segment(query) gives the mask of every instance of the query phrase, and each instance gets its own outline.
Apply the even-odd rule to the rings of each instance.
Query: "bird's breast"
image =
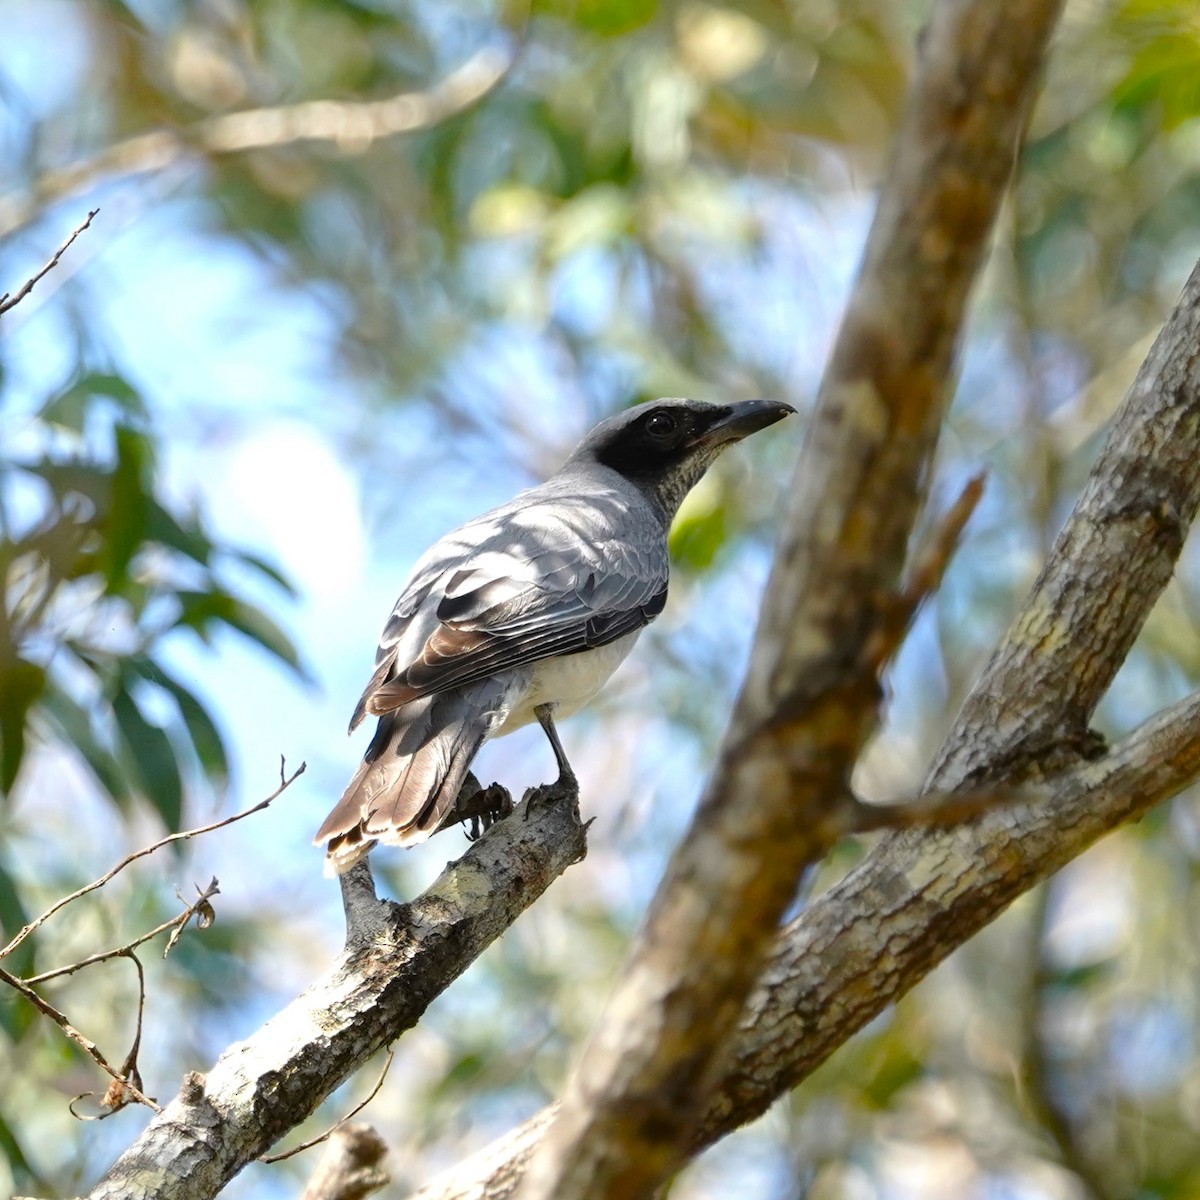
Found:
[[[535,720],[534,709],[543,704],[554,704],[556,719],[572,715],[593,698],[629,653],[641,631],[640,628],[598,648],[569,655],[546,658],[531,664],[527,671],[525,685],[514,699],[506,718],[495,730],[492,736],[501,736]]]

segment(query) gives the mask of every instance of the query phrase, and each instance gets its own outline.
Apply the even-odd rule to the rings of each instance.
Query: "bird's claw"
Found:
[[[579,786],[577,778],[572,774],[568,775],[563,773],[554,782],[533,787],[526,792],[524,798],[524,819],[528,820],[535,809],[567,799],[577,801],[579,796]]]
[[[469,773],[466,781],[460,791],[447,824],[460,822],[465,825],[464,831],[469,841],[474,842],[495,823],[511,814],[514,807],[511,795],[507,789],[495,782],[485,788],[479,785],[473,774]]]

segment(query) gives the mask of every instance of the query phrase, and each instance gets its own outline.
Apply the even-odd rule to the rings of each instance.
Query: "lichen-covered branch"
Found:
[[[899,601],[898,582],[948,398],[966,301],[1015,158],[1061,0],[941,0],[924,35],[920,68],[903,116],[861,268],[798,464],[748,674],[720,759],[691,828],[673,858],[621,980],[567,1087],[561,1108],[526,1175],[521,1200],[630,1200],[650,1194],[681,1164],[717,1061],[759,972],[803,867],[825,854],[832,836],[827,822],[845,796],[850,771],[876,720],[879,695],[874,645]]]
[[[497,824],[412,904],[390,905],[372,942],[348,954],[328,973],[249,1038],[226,1049],[207,1076],[189,1074],[176,1098],[158,1115],[92,1191],[91,1200],[203,1200],[216,1195],[230,1178],[310,1114],[336,1087],[380,1049],[416,1023],[431,1000],[449,985],[556,877],[585,854],[585,833],[575,804],[565,801],[518,809],[514,818]]]

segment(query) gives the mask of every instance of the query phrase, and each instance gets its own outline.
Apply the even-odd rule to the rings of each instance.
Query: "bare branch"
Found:
[[[164,959],[176,943],[186,925],[195,917],[199,916],[198,928],[207,928],[212,921],[211,895],[218,894],[217,882],[214,878],[208,887],[202,890],[197,885],[198,899],[174,917],[118,947],[96,953],[61,967],[51,969],[24,979],[25,983],[32,985],[39,984],[55,978],[71,975],[86,967],[118,957],[132,957],[132,951],[161,934],[169,930],[173,931],[163,954]]]
[[[7,984],[20,994],[40,1012],[60,1027],[66,1037],[77,1045],[127,1093],[128,1097],[159,1112],[160,1108],[154,1101],[143,1094],[133,1081],[127,1078],[109,1062],[95,1044],[70,1023],[67,1017],[21,979],[0,967],[0,981]]]
[[[977,825],[940,836],[969,842],[976,851],[946,872],[941,861],[919,855],[920,837],[905,835],[909,852],[900,858],[892,841],[886,873],[875,851],[872,872],[859,869],[786,927],[741,1019],[718,1085],[688,1144],[692,1154],[761,1115],[779,1095],[797,1085],[843,1043],[1022,892],[1049,875],[1119,823],[1135,819],[1200,778],[1200,697],[1199,693],[1155,716],[1098,761],[1083,762],[1023,793],[1025,798],[983,813]],[[520,1178],[554,1113],[550,1108],[414,1194],[411,1200],[504,1200],[517,1194]],[[909,911],[905,922],[892,917],[898,898]]]
[[[950,509],[943,515],[913,556],[892,609],[882,614],[875,634],[864,650],[864,657],[879,673],[892,660],[900,648],[922,604],[939,589],[944,575],[953,557],[964,529],[983,495],[985,476],[982,472],[971,477]]]
[[[254,109],[205,118],[181,130],[160,129],[140,134],[109,146],[79,163],[45,173],[35,181],[28,196],[12,194],[0,199],[0,237],[6,236],[28,223],[44,205],[90,188],[106,178],[160,172],[196,156],[215,156],[282,147],[302,142],[328,142],[344,153],[362,153],[378,140],[429,128],[465,111],[493,90],[510,71],[517,57],[517,50],[493,47],[482,48],[431,88],[370,101],[313,101]]]
[[[1051,758],[1073,757],[1095,742],[1087,723],[1134,642],[1151,608],[1171,577],[1184,540],[1200,505],[1200,475],[1194,467],[1200,448],[1200,368],[1194,352],[1200,336],[1200,266],[1187,281],[1178,305],[1155,341],[1117,415],[1090,478],[1021,611],[967,699],[930,774],[932,786],[953,788],[976,775],[1018,774]]]
[[[716,769],[686,838],[675,854],[613,997],[569,1081],[559,1113],[526,1176],[521,1200],[631,1200],[651,1194],[680,1164],[719,1056],[755,981],[804,867],[822,856],[830,843],[826,820],[846,795],[849,773],[878,716],[877,666],[922,489],[948,400],[963,313],[1022,137],[1045,50],[1063,0],[941,0],[924,35],[920,67],[901,124],[861,268],[801,455],[745,683]]]
[[[52,270],[56,267],[67,250],[82,233],[89,228],[92,221],[99,212],[98,208],[89,211],[86,218],[58,248],[52,256],[41,269],[25,282],[14,296],[7,293],[0,295],[0,315],[8,312],[28,296],[36,285]]]
[[[131,1048],[120,1068],[120,1074],[126,1082],[113,1081],[106,1090],[100,1102],[103,1112],[95,1119],[103,1119],[123,1109],[143,1088],[138,1062],[141,1043],[146,996],[145,973],[139,958],[129,949],[121,955],[134,963],[138,980],[138,995],[135,1031]],[[76,1096],[68,1107],[75,1116],[73,1104],[83,1096]]]
[[[188,1075],[178,1095],[130,1147],[90,1194],[93,1200],[152,1196],[160,1200],[202,1200],[215,1195],[242,1167],[268,1150],[281,1136],[314,1111],[321,1101],[380,1049],[414,1025],[430,1002],[569,866],[583,858],[586,842],[576,803],[562,800],[520,807],[513,817],[493,826],[419,898],[406,905],[378,902],[373,938],[350,949],[329,972],[248,1039],[229,1047],[206,1077]]]
[[[66,905],[102,887],[132,863],[168,845],[223,828],[264,810],[288,788],[307,769],[304,762],[290,777],[284,778],[281,764],[281,785],[271,794],[254,805],[227,818],[199,827],[171,834],[129,855],[100,877],[69,895],[62,897],[31,922],[24,926],[0,952],[0,959],[9,955],[32,933]],[[129,945],[130,949],[174,924],[180,918],[175,918]],[[85,961],[52,974],[66,973],[89,963]]]

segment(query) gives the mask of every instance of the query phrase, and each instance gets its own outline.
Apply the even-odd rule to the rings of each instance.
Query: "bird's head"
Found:
[[[791,406],[778,401],[750,400],[722,406],[684,398],[668,398],[641,404],[617,414],[598,424],[579,445],[567,463],[597,462],[629,479],[657,502],[669,522],[685,496],[724,448],[796,411]]]

